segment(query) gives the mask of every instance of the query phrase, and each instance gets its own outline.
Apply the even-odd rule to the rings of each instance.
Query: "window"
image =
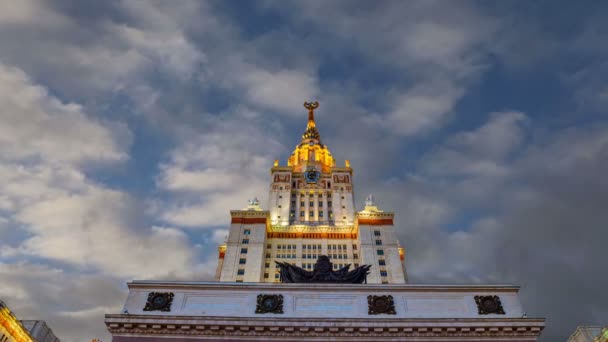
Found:
[[[278,269],[279,269],[280,266],[277,264],[275,264],[275,268]]]
[[[265,279],[269,278],[269,274],[268,273],[264,273],[264,277]]]
[[[328,182],[327,185],[329,189],[331,186],[331,182]]]
[[[296,196],[295,192],[294,194],[293,192],[291,195],[291,198],[295,198]],[[293,182],[293,186],[295,189],[296,184],[295,186],[295,182]]]
[[[377,255],[384,255],[384,251],[380,249],[377,250]]]
[[[382,245],[382,240],[375,240],[375,244],[378,245]]]
[[[243,233],[245,235],[250,235],[250,229],[245,229]]]
[[[380,261],[379,259],[379,265],[381,266],[385,266],[386,265],[385,260],[381,259]]]
[[[248,250],[247,248],[241,248],[241,254],[247,254]]]
[[[357,250],[357,245],[355,244],[353,244],[352,247],[353,250]]]
[[[312,201],[310,201],[309,204],[310,207],[313,207],[314,206],[314,202]]]
[[[301,207],[305,206],[305,202],[303,201],[301,201],[300,204]]]
[[[272,247],[272,244],[267,244],[266,248],[269,249],[273,248]]]
[[[282,205],[278,205],[278,208],[282,208]]]
[[[295,208],[296,202],[297,201],[291,201],[291,206],[294,206]]]
[[[319,211],[319,217],[323,217],[323,211]]]
[[[333,218],[333,213],[330,209],[328,212],[329,217],[332,218]]]
[[[271,253],[266,253],[266,258],[270,258],[271,257]]]
[[[381,235],[380,231],[375,230],[374,232],[374,236],[381,236]]]
[[[275,274],[275,279],[278,279],[279,278],[279,274]]]
[[[242,283],[244,281],[241,279],[237,279],[236,282],[238,282]]]
[[[314,211],[309,211],[309,217],[314,217]]]
[[[291,210],[290,213],[290,217],[294,217],[295,215],[295,210]]]
[[[292,245],[287,245],[287,249],[291,249]]]
[[[313,196],[312,192],[311,194],[310,192],[309,197],[312,198]]]
[[[332,201],[328,201],[327,204],[330,208],[332,205]]]
[[[353,258],[356,259],[360,258],[359,257],[358,254],[353,254]]]
[[[249,243],[249,239],[243,239],[242,242],[242,244],[248,244]]]
[[[305,216],[305,212],[304,211],[300,211],[300,217],[304,217]]]
[[[238,275],[244,275],[245,271],[244,269],[238,269],[237,274]]]
[[[270,267],[270,263],[265,263],[265,268],[269,268]]]
[[[246,264],[246,259],[244,258],[240,258],[239,260],[239,264]]]
[[[359,265],[358,263],[354,263],[354,267],[356,268],[360,266]]]
[[[301,193],[300,197],[304,197],[304,193]]]
[[[387,277],[387,271],[380,271],[381,276],[383,277]]]

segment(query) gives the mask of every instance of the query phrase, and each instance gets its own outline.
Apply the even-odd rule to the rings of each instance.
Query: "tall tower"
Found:
[[[252,200],[246,209],[231,211],[231,224],[227,243],[219,247],[219,259],[216,280],[230,282],[279,282],[278,267],[274,261],[287,262],[311,271],[319,255],[326,255],[331,259],[334,268],[338,269],[350,264],[355,267],[364,264],[372,265],[367,283],[405,283],[404,249],[400,247],[393,223],[394,213],[381,211],[375,204],[371,195],[367,198],[364,210],[356,212],[354,202],[353,170],[347,159],[342,167],[337,166],[334,158],[326,145],[322,144],[315,120],[315,111],[319,106],[318,102],[307,102],[303,105],[308,111],[308,122],[301,140],[283,167],[277,160],[271,170],[268,210],[262,210],[257,200]]]

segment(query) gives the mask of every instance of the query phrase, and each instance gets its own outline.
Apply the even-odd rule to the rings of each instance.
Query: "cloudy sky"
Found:
[[[0,295],[20,318],[45,319],[64,342],[87,341],[94,337],[110,340],[103,323],[103,313],[118,312],[126,297],[126,281],[133,279],[211,280],[216,266],[216,245],[223,240],[229,221],[229,210],[243,208],[250,197],[267,198],[268,170],[275,158],[284,163],[306,126],[305,100],[319,100],[317,120],[321,136],[340,164],[349,158],[355,171],[357,207],[361,208],[366,194],[373,192],[382,208],[396,212],[400,238],[408,253],[408,271],[411,283],[511,283],[521,285],[521,299],[529,317],[547,317],[543,341],[564,341],[577,325],[608,322],[607,270],[608,210],[608,6],[607,2],[557,1],[392,1],[388,2],[292,1],[225,2],[179,1],[27,1],[0,1]]]

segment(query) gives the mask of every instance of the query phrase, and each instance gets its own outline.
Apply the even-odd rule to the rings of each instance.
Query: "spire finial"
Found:
[[[314,117],[314,110],[319,107],[319,103],[316,101],[314,102],[305,102],[304,105],[305,108],[308,109],[308,121],[306,130],[302,138],[304,140],[311,139],[316,140],[317,143],[320,143],[320,136],[316,128]]]
[[[305,108],[308,109],[309,113],[308,118],[308,122],[310,125],[310,123],[314,124],[314,110],[318,108],[319,106],[318,100],[314,102],[305,102],[304,105]]]

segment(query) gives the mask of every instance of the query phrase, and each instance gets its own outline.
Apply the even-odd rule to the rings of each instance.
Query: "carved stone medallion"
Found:
[[[495,296],[475,296],[475,301],[477,305],[479,315],[494,314],[506,314],[503,308],[499,297],[494,295]]]
[[[371,315],[383,314],[394,315],[396,314],[394,302],[392,295],[384,295],[380,296],[372,295],[368,295],[368,314]]]
[[[170,292],[151,292],[148,296],[147,302],[143,310],[144,311],[160,311],[169,312],[171,309],[172,302],[174,294]]]
[[[266,313],[283,314],[283,296],[279,294],[280,295],[267,295],[261,294],[257,296],[257,304],[255,313],[258,314]]]

